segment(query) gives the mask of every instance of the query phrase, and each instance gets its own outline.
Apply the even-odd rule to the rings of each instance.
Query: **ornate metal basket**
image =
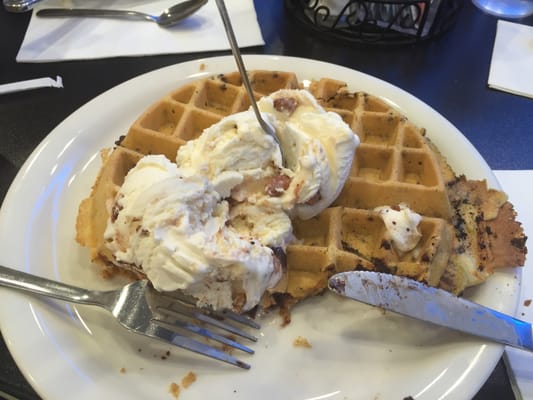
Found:
[[[343,0],[285,0],[286,9],[301,23],[324,37],[356,43],[389,44],[407,44],[429,39],[447,30],[456,18],[464,0],[378,0],[371,1]]]

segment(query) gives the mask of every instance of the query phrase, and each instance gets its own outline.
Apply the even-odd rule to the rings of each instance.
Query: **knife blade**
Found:
[[[500,343],[527,350],[533,351],[533,340],[531,324],[495,310],[454,295],[441,289],[434,288],[408,278],[383,273],[368,271],[351,271],[336,274],[329,279],[328,286],[333,292],[346,297],[407,316],[494,341]]]

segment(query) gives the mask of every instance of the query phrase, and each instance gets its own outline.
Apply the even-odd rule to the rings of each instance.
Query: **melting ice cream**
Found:
[[[190,141],[179,149],[175,164],[161,156],[145,156],[128,174],[115,200],[105,235],[106,245],[113,253],[118,263],[140,266],[158,290],[167,291],[180,289],[198,299],[199,304],[244,311],[257,305],[264,291],[274,286],[282,276],[282,267],[273,249],[284,249],[293,239],[291,217],[310,218],[320,213],[337,197],[348,175],[358,141],[357,137],[338,115],[324,111],[307,91],[282,90],[260,100],[259,105],[263,117],[275,126],[280,138],[280,145],[260,128],[251,110],[229,116],[205,130],[199,138]]]

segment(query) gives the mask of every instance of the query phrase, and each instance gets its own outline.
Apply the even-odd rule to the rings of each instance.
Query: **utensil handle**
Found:
[[[249,81],[244,63],[240,53],[239,47],[233,31],[232,25],[225,5],[224,0],[216,0],[216,4],[220,13],[227,36],[231,46],[232,52],[234,57],[243,81],[243,83],[250,99],[251,105],[258,121],[264,131],[270,132],[271,128],[265,125],[257,105],[254,99],[253,90]]]
[[[94,293],[88,290],[33,275],[20,271],[0,266],[0,286],[9,287],[15,289],[70,302],[93,305],[100,305],[100,302],[96,300]]]
[[[110,18],[119,18],[133,20],[145,20],[156,21],[153,17],[147,14],[135,11],[119,10],[93,9],[75,8],[76,9],[68,8],[49,8],[38,10],[36,14],[39,17],[87,17]]]
[[[29,11],[33,8],[33,5],[43,0],[3,0],[3,4],[6,11],[11,12],[20,13],[24,12]]]

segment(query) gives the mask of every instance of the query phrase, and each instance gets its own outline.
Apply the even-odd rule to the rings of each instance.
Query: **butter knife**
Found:
[[[421,320],[518,348],[533,351],[533,344],[532,327],[529,323],[481,305],[456,296],[441,289],[433,288],[416,281],[406,278],[383,273],[367,271],[352,271],[335,274],[328,280],[329,289],[338,294],[368,304]]]

